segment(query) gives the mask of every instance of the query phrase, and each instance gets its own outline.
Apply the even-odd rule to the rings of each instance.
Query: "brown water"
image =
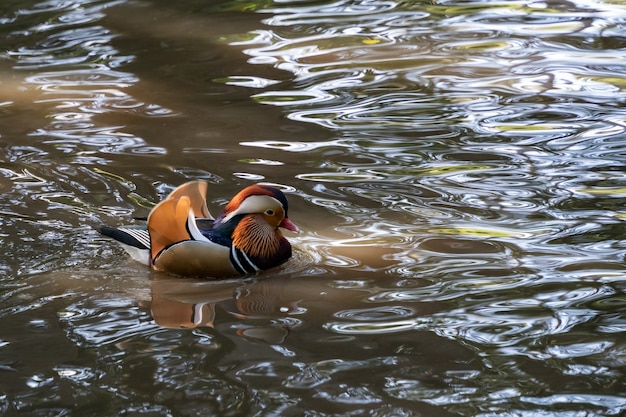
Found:
[[[4,0],[0,6],[0,181],[0,414],[11,416],[555,416],[617,416],[626,412],[626,269],[624,265],[626,220],[626,3],[615,0],[545,1],[397,1],[373,0],[302,1]],[[178,280],[134,264],[117,246],[92,230],[97,224],[129,224],[177,185],[194,177],[210,181],[210,205],[215,211],[240,189],[258,180],[278,184],[288,192],[291,218],[304,232],[289,236],[296,249],[292,262],[256,277],[222,282]]]

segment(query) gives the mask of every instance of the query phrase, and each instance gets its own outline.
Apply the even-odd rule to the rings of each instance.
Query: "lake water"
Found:
[[[0,415],[13,416],[619,416],[626,412],[626,53],[626,2],[618,0],[468,1],[337,0],[315,1],[3,0],[0,13]],[[193,178],[209,181],[209,206],[215,214],[242,187],[261,181],[280,185],[290,199],[290,217],[303,231],[298,235],[287,232],[296,252],[289,264],[253,277],[218,282],[177,279],[133,263],[113,242],[98,235],[95,226],[131,224],[176,186]]]

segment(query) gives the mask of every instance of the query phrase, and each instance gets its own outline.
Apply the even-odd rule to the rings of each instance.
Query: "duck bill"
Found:
[[[298,227],[287,218],[284,218],[278,226],[291,231],[297,233],[300,231]]]

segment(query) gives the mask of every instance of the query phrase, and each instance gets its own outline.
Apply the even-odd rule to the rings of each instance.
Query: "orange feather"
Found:
[[[242,219],[235,229],[232,235],[233,243],[236,247],[248,254],[256,257],[271,258],[279,249],[282,235],[279,230],[272,227],[266,222],[258,218],[261,215],[251,215]]]
[[[192,239],[187,230],[187,224],[191,202],[190,198],[185,195],[177,199],[173,199],[169,198],[158,204],[151,212],[148,218],[148,227],[151,243],[151,261],[153,262],[157,255],[166,247],[178,242]]]
[[[206,196],[208,183],[201,181],[190,181],[178,187],[173,191],[170,194],[167,198],[167,200],[171,199],[176,200],[184,196],[188,197],[191,202],[191,208],[194,212],[194,217],[207,218],[212,219],[206,204]]]

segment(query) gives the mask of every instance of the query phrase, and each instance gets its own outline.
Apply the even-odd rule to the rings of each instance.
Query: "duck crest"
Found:
[[[268,188],[262,185],[258,184],[254,184],[245,188],[235,195],[231,200],[225,207],[223,213],[226,214],[233,212],[239,208],[245,199],[253,195],[265,195],[276,198],[277,196],[274,189]],[[285,203],[279,199],[283,204]]]

